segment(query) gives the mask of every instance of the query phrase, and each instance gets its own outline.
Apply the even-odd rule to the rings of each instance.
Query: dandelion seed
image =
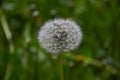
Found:
[[[66,20],[62,19],[54,19],[56,20],[52,20],[45,23],[41,28],[38,33],[38,38],[39,42],[43,48],[47,51],[51,53],[59,53],[61,52],[73,50],[75,48],[81,43],[82,35],[81,29],[80,28],[74,21],[67,19]]]

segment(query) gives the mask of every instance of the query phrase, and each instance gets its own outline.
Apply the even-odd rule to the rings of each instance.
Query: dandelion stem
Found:
[[[59,58],[60,70],[60,80],[64,80],[64,76],[63,67],[63,63],[62,54],[60,52]]]

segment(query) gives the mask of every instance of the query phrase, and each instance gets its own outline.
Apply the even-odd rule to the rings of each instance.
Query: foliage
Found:
[[[37,33],[41,25],[46,21],[50,19],[59,18],[71,18],[75,20],[81,27],[83,32],[83,37],[82,44],[75,50],[68,53],[64,53],[63,58],[64,56],[64,74],[65,80],[120,80],[120,35],[119,37],[120,31],[120,4],[119,6],[120,1],[118,0],[0,0],[0,80],[59,80],[59,65],[58,61],[55,56],[52,56],[42,49],[39,44],[37,38]]]

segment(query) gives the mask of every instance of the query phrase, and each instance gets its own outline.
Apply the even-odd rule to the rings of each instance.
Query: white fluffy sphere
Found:
[[[82,36],[82,32],[81,31],[80,26],[77,25],[74,21],[67,19],[66,20],[62,19],[56,19],[49,21],[44,24],[41,28],[38,33],[38,38],[39,42],[43,48],[47,51],[51,53],[59,53],[61,52],[73,50],[75,48],[81,43]]]

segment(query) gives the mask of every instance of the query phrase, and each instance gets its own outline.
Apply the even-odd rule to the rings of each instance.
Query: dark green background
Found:
[[[0,80],[59,80],[59,64],[57,59],[52,56],[43,49],[41,47],[38,42],[37,38],[37,34],[40,27],[40,26],[44,24],[44,22],[50,20],[48,19],[61,18],[71,18],[77,22],[81,27],[83,33],[83,37],[81,45],[76,49],[75,50],[68,53],[64,53],[64,72],[65,80],[120,80],[120,0],[0,0]]]

